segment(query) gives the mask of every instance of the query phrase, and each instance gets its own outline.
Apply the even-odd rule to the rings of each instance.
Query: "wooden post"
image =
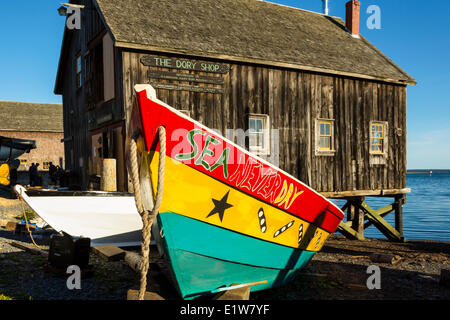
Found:
[[[364,240],[363,233],[363,232],[359,233],[354,229],[355,207],[353,203],[353,199],[352,198],[348,198],[345,200],[347,200],[346,204],[343,206],[341,210],[347,213],[347,222],[343,222],[342,220],[338,227],[338,231],[340,232],[349,239],[354,240]]]
[[[402,208],[404,195],[403,194],[395,196],[395,228],[400,234],[403,238],[403,212]]]
[[[360,211],[361,204],[364,200],[364,197],[359,197],[354,199],[353,198],[351,208],[353,217],[352,224],[352,228],[357,232],[359,236],[357,237],[360,239],[364,239],[364,213],[361,209]]]
[[[106,191],[117,191],[116,165],[116,159],[109,159],[105,158],[102,162],[101,183],[101,190]]]
[[[363,197],[358,200],[358,201],[355,213],[355,220],[356,230],[360,235],[363,240],[364,238],[364,212],[361,210],[360,209],[361,204],[364,200],[365,198]]]
[[[354,219],[354,207],[351,199],[347,199],[347,205],[346,203],[347,209],[347,221],[353,221]]]

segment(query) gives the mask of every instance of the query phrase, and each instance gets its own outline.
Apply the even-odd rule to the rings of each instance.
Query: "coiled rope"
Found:
[[[151,230],[153,222],[159,211],[162,200],[164,180],[164,173],[166,149],[166,134],[164,126],[158,126],[158,133],[160,146],[159,161],[158,176],[156,198],[152,211],[145,210],[143,205],[139,177],[139,167],[137,155],[137,147],[135,139],[130,139],[130,150],[131,172],[131,176],[135,197],[136,206],[143,222],[143,227],[142,232],[143,240],[141,244],[141,254],[142,256],[139,268],[141,272],[140,287],[138,298],[139,300],[143,300],[145,295],[147,284],[147,275],[149,267],[149,262]]]

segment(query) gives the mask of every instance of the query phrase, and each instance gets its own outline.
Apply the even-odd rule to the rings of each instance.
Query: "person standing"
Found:
[[[52,185],[56,185],[56,177],[57,169],[55,165],[51,162],[49,164],[49,172],[50,180]]]
[[[18,176],[17,174],[17,170],[20,165],[20,161],[16,159],[9,163],[10,173],[10,186],[12,186],[16,185]]]
[[[29,169],[29,185],[32,186],[33,186],[34,182],[35,182],[36,168],[35,163],[32,163]]]
[[[39,163],[36,163],[36,174],[34,176],[34,187],[38,186],[42,186],[41,176],[40,178],[39,173]]]

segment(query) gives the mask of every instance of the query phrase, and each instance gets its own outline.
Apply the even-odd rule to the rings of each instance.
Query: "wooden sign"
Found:
[[[219,93],[223,93],[223,89],[219,88],[209,87],[196,86],[177,84],[162,83],[158,83],[150,82],[151,85],[155,88],[168,90],[189,91],[196,92],[211,93],[215,94]]]
[[[146,66],[160,67],[167,68],[188,70],[204,72],[219,73],[228,73],[230,69],[228,65],[211,62],[174,58],[163,57],[153,56],[145,56],[140,59],[141,63]]]
[[[224,82],[223,78],[219,77],[208,76],[204,76],[196,74],[192,74],[180,73],[164,71],[155,71],[149,70],[147,74],[149,78],[161,79],[166,80],[182,81],[189,82],[196,82],[212,84],[222,85]]]

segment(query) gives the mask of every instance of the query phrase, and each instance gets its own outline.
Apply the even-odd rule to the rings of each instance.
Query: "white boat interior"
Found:
[[[112,244],[122,247],[140,245],[142,237],[141,232],[143,224],[136,207],[133,194],[121,192],[87,191],[59,191],[46,189],[38,190],[28,190],[20,185],[16,185],[15,190],[35,213],[40,217],[57,232],[63,231],[75,238],[86,237],[91,238],[91,246]]]

